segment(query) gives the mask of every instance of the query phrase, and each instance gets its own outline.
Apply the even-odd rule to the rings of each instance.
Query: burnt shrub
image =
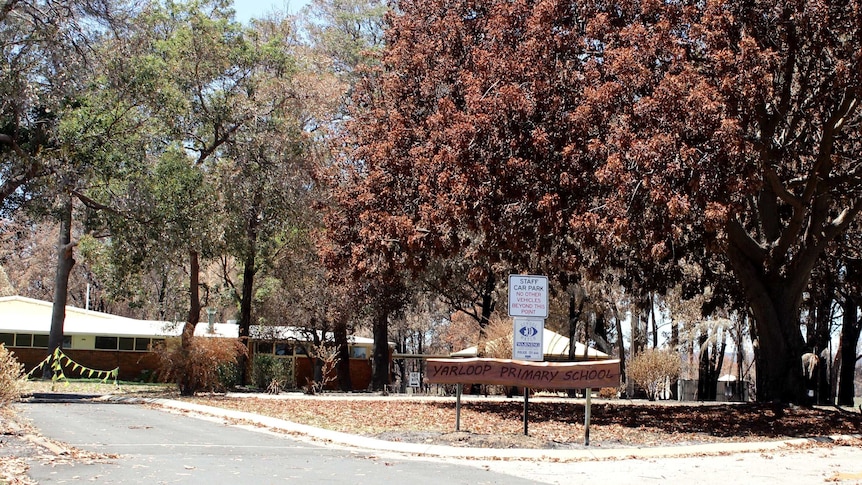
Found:
[[[240,356],[246,352],[245,346],[237,339],[198,337],[193,337],[188,347],[182,347],[180,338],[170,338],[156,346],[155,351],[159,357],[160,363],[159,373],[162,380],[177,383],[181,395],[192,395],[197,392],[220,392],[226,390],[231,380],[226,375],[225,369],[231,366],[236,366]]]

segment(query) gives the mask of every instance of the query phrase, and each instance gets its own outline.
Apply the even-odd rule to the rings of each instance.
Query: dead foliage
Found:
[[[14,353],[7,349],[4,344],[0,343],[0,408],[4,407],[13,402],[17,401],[20,397],[23,391],[25,381],[24,374],[24,366],[15,358]]]
[[[238,361],[239,356],[246,352],[246,348],[236,339],[193,337],[190,346],[186,347],[182,346],[179,338],[167,339],[154,349],[160,359],[160,376],[164,381],[177,383],[183,395],[190,395],[200,391],[223,391],[226,387],[219,369],[226,365],[235,365]]]

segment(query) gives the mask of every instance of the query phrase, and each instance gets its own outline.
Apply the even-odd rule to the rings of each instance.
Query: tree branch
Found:
[[[130,219],[131,218],[123,214],[118,210],[114,208],[98,202],[91,198],[78,191],[74,189],[70,191],[72,195],[79,199],[83,203],[89,208],[99,210],[103,210],[111,213],[117,215],[121,216],[125,218]]]
[[[4,22],[9,13],[14,9],[19,0],[6,0],[3,5],[0,9],[0,22]]]
[[[746,258],[752,261],[763,261],[767,255],[766,249],[756,242],[742,226],[740,222],[736,219],[730,219],[726,226],[729,242],[737,247]]]

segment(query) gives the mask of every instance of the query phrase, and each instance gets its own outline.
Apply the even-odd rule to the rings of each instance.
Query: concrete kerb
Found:
[[[804,438],[776,441],[724,443],[660,447],[630,448],[596,448],[572,450],[471,448],[389,441],[319,428],[289,421],[245,412],[167,399],[155,398],[149,399],[106,396],[103,400],[136,404],[146,403],[158,406],[168,411],[183,412],[229,421],[234,420],[282,432],[303,436],[316,441],[322,441],[349,447],[385,452],[434,457],[485,460],[517,460],[562,462],[627,459],[666,458],[689,456],[699,456],[789,450],[818,442],[824,442],[823,438]],[[835,436],[828,439],[835,440],[847,437]]]

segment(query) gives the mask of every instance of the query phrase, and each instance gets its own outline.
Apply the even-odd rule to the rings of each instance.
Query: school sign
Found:
[[[515,386],[537,389],[579,389],[609,387],[617,387],[620,383],[620,360],[612,360],[597,362],[524,362],[502,359],[473,358],[469,359],[428,359],[426,375],[429,383],[440,384],[483,384]]]

